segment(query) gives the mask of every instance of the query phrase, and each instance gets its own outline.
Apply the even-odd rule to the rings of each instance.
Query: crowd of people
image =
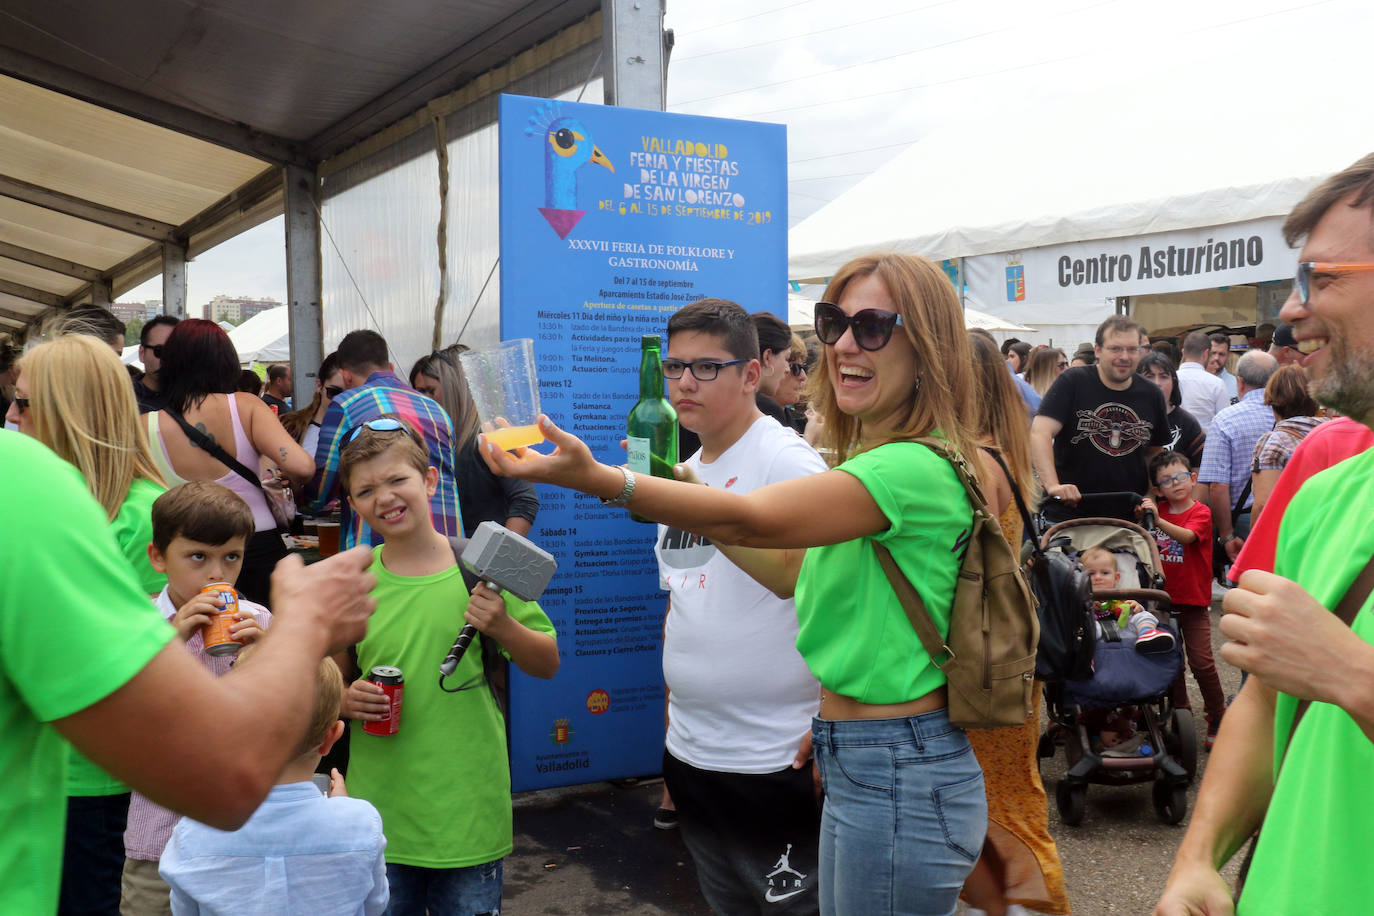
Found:
[[[1074,354],[965,330],[959,300],[940,267],[912,255],[861,256],[836,271],[815,310],[816,360],[785,323],[723,299],[700,299],[671,316],[663,365],[668,397],[696,442],[669,480],[598,462],[573,432],[539,421],[553,452],[496,449],[483,439],[455,346],[421,358],[402,379],[376,331],[351,331],[316,371],[313,400],[291,411],[289,370],[271,372],[265,394],[242,392],[234,347],[214,322],[160,317],[143,327],[137,380],[120,363],[113,316],[88,308],[42,344],[0,360],[6,424],[0,455],[15,484],[0,494],[9,536],[0,558],[0,703],[9,724],[0,759],[9,779],[0,797],[5,912],[498,913],[512,829],[504,723],[477,651],[464,655],[453,691],[422,677],[406,682],[402,715],[377,671],[425,669],[465,621],[529,676],[554,678],[560,665],[556,632],[540,607],[463,577],[454,543],[486,520],[538,538],[535,481],[575,489],[659,523],[654,547],[666,593],[664,790],[713,911],[952,914],[960,896],[979,914],[1071,911],[1037,766],[1038,709],[1020,724],[969,732],[951,723],[945,674],[910,625],[883,558],[908,580],[944,636],[975,512],[991,512],[1010,545],[1027,538],[1017,500],[1038,504],[1047,521],[1099,515],[1144,521],[1158,543],[1174,628],[1137,605],[1101,609],[1100,628],[1122,627],[1145,653],[1181,641],[1205,705],[1209,768],[1157,914],[1358,912],[1374,887],[1359,863],[1374,732],[1368,599],[1374,574],[1367,510],[1374,415],[1374,155],[1319,185],[1289,216],[1284,233],[1302,249],[1297,279],[1270,337],[1236,355],[1226,334],[1157,339],[1126,315],[1110,316]],[[341,515],[341,553],[306,567],[282,542],[283,504]],[[1211,649],[1212,576],[1227,577],[1221,656],[1251,676],[1228,707]],[[1238,905],[1218,870],[1259,830]],[[986,506],[973,503],[950,459],[917,439],[934,436],[980,483]],[[1086,549],[1081,562],[1107,588],[1113,557]],[[433,763],[459,760],[460,780]],[[1173,700],[1189,703],[1181,674]]]

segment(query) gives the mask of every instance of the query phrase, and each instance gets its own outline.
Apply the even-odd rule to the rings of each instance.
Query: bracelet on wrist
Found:
[[[601,499],[602,505],[609,508],[620,508],[625,507],[635,491],[636,481],[635,474],[627,467],[622,466],[618,468],[624,476],[624,486],[619,495],[611,499]]]

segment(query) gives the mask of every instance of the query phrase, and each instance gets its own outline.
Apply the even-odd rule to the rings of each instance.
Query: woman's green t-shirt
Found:
[[[828,690],[866,703],[887,704],[911,701],[945,684],[945,675],[931,663],[879,563],[872,541],[884,544],[923,599],[942,634],[946,634],[958,572],[971,527],[973,510],[951,463],[922,444],[897,441],[864,452],[836,467],[860,480],[887,519],[890,527],[878,534],[832,545],[807,549],[795,594],[800,627],[796,646],[819,681]]]

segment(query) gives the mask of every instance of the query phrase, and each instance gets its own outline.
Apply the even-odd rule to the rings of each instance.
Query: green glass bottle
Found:
[[[627,426],[628,466],[634,473],[674,479],[673,469],[678,457],[678,426],[676,412],[664,396],[664,381],[661,362],[661,344],[659,335],[643,335],[641,343],[640,388],[639,399],[628,415]],[[633,520],[646,523],[652,520],[631,514]]]

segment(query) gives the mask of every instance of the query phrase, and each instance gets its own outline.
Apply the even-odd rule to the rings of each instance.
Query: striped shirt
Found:
[[[315,459],[317,472],[307,491],[308,511],[318,513],[338,495],[340,454],[346,437],[361,424],[383,415],[394,415],[422,433],[428,449],[431,463],[438,471],[438,483],[431,505],[434,528],[444,535],[461,537],[463,533],[455,477],[455,451],[450,417],[439,403],[408,386],[390,370],[371,373],[362,386],[345,391],[332,401],[321,425]],[[351,512],[346,500],[341,500],[340,548],[345,549],[361,544],[376,546],[383,542],[362,519]]]

